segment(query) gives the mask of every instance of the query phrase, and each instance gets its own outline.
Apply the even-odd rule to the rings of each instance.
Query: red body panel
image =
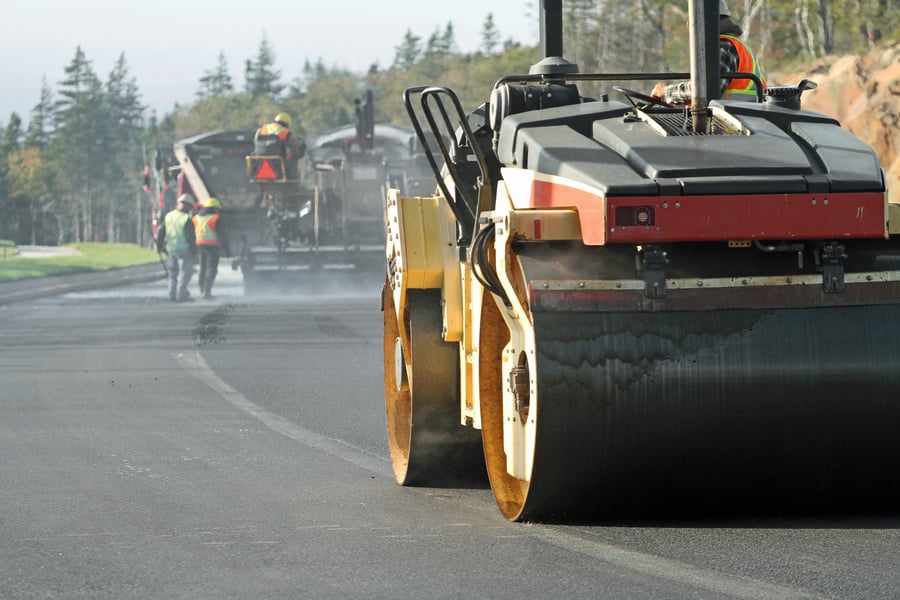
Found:
[[[532,181],[530,204],[532,208],[576,208],[579,213],[584,244],[603,245],[610,243],[635,243],[697,241],[880,238],[885,236],[885,195],[879,192],[814,194],[742,194],[728,195],[627,197],[611,198],[557,182],[537,180]],[[649,226],[616,225],[616,210],[625,207],[652,207],[653,221]]]

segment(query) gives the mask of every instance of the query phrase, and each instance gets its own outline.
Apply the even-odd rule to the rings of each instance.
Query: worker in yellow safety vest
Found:
[[[175,209],[168,212],[158,230],[157,247],[159,251],[167,253],[166,265],[168,274],[169,292],[169,300],[182,302],[190,299],[188,285],[192,277],[196,250],[196,243],[194,227],[190,214],[194,204],[194,198],[189,194],[182,194],[177,201]]]
[[[725,73],[743,72],[756,74],[762,83],[764,91],[766,85],[764,72],[757,58],[745,43],[739,38],[744,32],[731,18],[731,14],[725,0],[719,0],[719,60],[720,72]],[[741,79],[721,79],[717,97],[730,100],[756,101],[758,98],[756,81],[742,77]],[[650,95],[671,104],[690,104],[692,96],[692,85],[689,80],[673,84],[657,83]]]
[[[221,204],[218,199],[211,197],[204,204],[200,212],[193,217],[193,223],[195,232],[199,266],[198,282],[202,296],[206,299],[212,298],[212,288],[217,274],[218,264],[223,252],[226,257],[229,253],[228,244],[224,229],[221,228],[219,211]]]

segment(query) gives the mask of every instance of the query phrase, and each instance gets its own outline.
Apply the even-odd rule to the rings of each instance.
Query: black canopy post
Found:
[[[562,7],[562,0],[541,0],[540,16],[541,52],[541,58],[556,57],[563,57],[563,30]]]

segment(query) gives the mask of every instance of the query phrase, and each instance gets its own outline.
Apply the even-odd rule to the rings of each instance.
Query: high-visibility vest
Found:
[[[265,136],[274,136],[281,140],[283,150],[285,153],[285,159],[289,160],[293,158],[293,154],[290,149],[287,143],[287,139],[290,134],[290,129],[277,122],[261,125],[257,133],[257,138]]]
[[[754,55],[744,43],[736,37],[724,34],[719,37],[729,40],[733,44],[738,54],[739,60],[737,70],[739,72],[744,72],[753,73],[759,77],[765,90],[766,84],[764,75],[760,66]],[[755,100],[757,96],[757,86],[753,79],[731,79],[725,91],[725,99],[750,100]]]
[[[217,223],[220,215],[214,212],[209,214],[198,214],[193,217],[197,245],[219,245],[217,230]]]
[[[184,230],[191,215],[180,210],[172,210],[165,215],[165,223],[166,247],[169,254],[175,254],[182,255],[186,254],[191,250]]]

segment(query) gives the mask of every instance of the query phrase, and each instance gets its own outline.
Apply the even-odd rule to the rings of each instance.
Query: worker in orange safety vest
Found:
[[[198,256],[199,268],[198,281],[201,295],[206,299],[212,298],[212,289],[217,273],[220,257],[229,255],[228,242],[224,231],[220,226],[220,218],[219,211],[221,204],[218,199],[212,197],[207,199],[199,213],[193,216],[193,222]]]
[[[719,60],[720,72],[725,73],[745,72],[757,75],[765,88],[766,84],[763,70],[758,60],[746,44],[738,38],[744,33],[741,28],[732,20],[730,11],[725,0],[719,0]],[[721,79],[717,97],[722,99],[754,101],[758,99],[756,82],[751,79]],[[692,85],[689,80],[673,84],[657,83],[650,95],[655,98],[659,98],[670,104],[690,104],[692,96]]]
[[[297,161],[304,156],[306,149],[305,141],[292,135],[291,128],[292,120],[289,114],[282,112],[277,114],[273,122],[261,126],[256,132],[254,139],[254,155],[259,156],[280,156],[284,159],[286,179],[297,179]]]

